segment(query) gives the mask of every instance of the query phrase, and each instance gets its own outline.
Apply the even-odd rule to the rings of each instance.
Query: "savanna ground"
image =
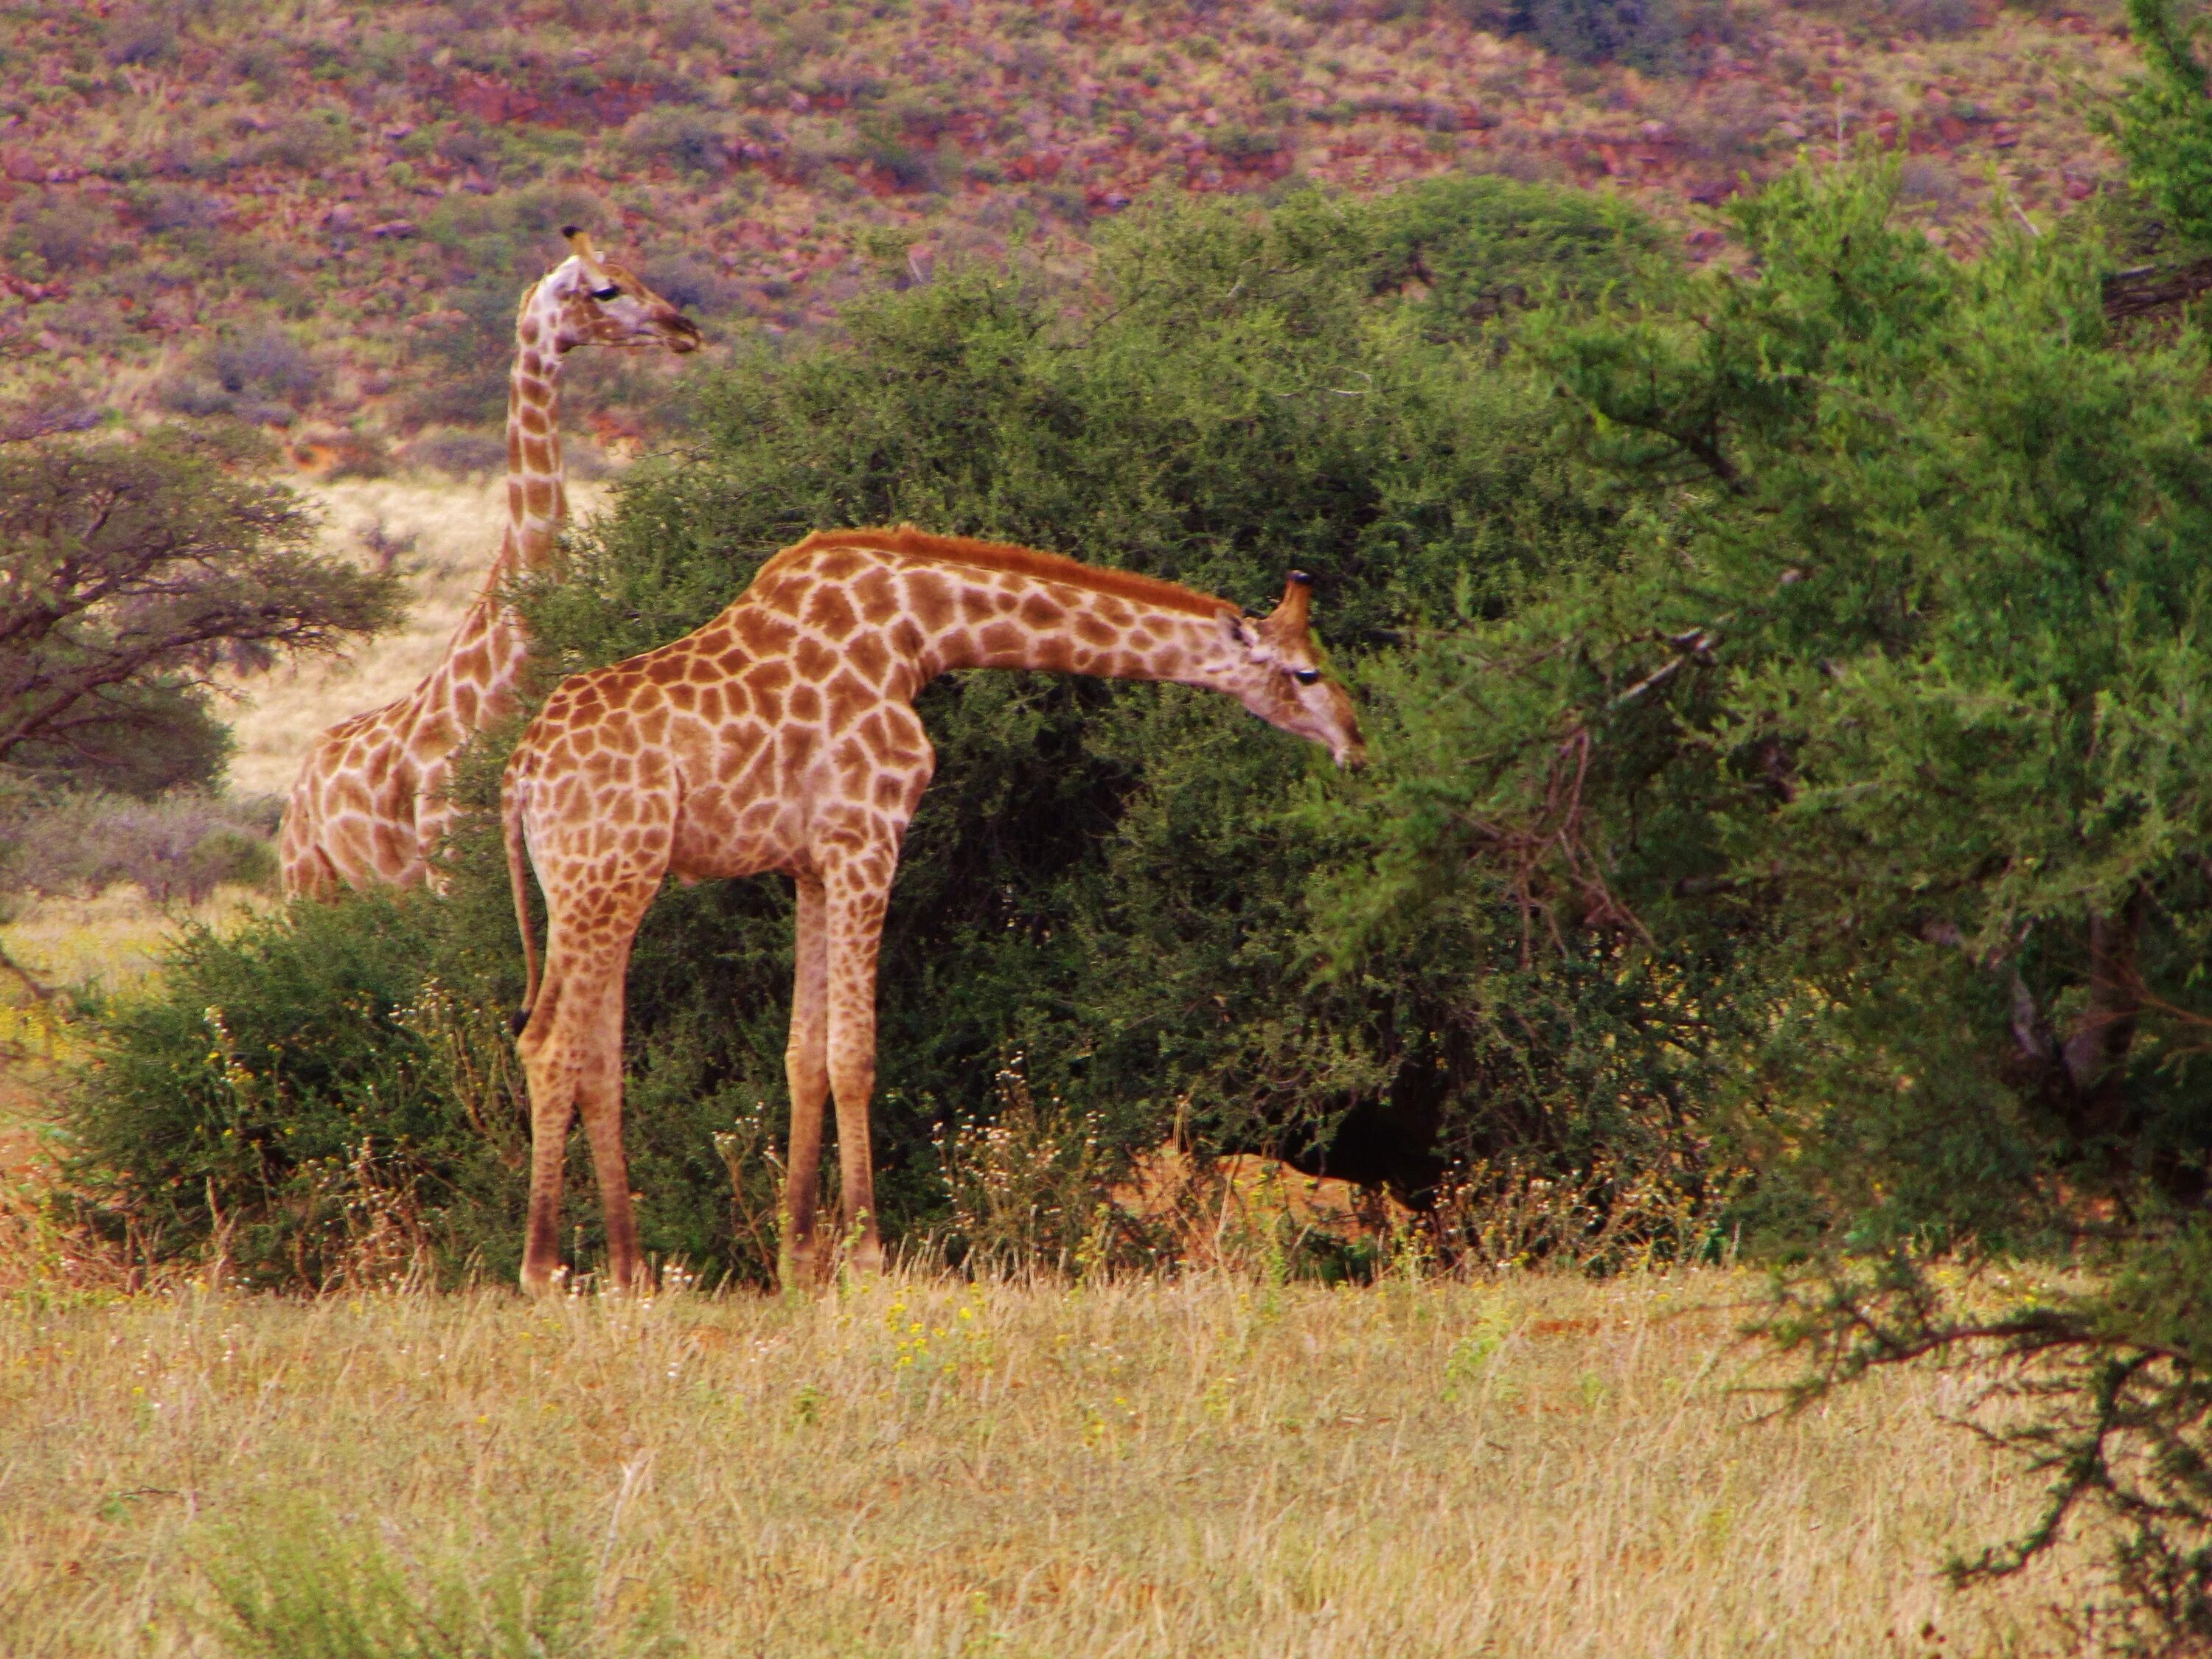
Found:
[[[384,1291],[301,1303],[198,1289],[72,1306],[18,1295],[0,1313],[0,1611],[11,1654],[1378,1655],[2036,1654],[2064,1651],[2051,1611],[2072,1600],[2063,1562],[1990,1592],[1954,1594],[1939,1565],[2022,1519],[2022,1486],[1944,1416],[1967,1402],[1970,1380],[1931,1370],[1888,1376],[1802,1415],[1771,1421],[1754,1354],[1735,1332],[1752,1277],[1715,1270],[1605,1283],[1543,1276],[1330,1289],[1236,1274],[1063,1287],[893,1277],[811,1302],[672,1294],[647,1304]]]
[[[2052,1655],[2084,1650],[2068,1625],[2079,1555],[2063,1552],[1999,1589],[1954,1592],[1941,1569],[2025,1522],[2033,1491],[1953,1419],[1974,1403],[1981,1381],[1931,1367],[1887,1373],[1801,1414],[1776,1414],[1782,1369],[1740,1333],[1763,1287],[1751,1271],[1650,1272],[1607,1282],[1535,1272],[1456,1281],[1393,1270],[1367,1286],[1281,1283],[1263,1253],[1177,1279],[973,1284],[921,1272],[840,1287],[817,1301],[676,1291],[639,1304],[574,1295],[532,1304],[505,1290],[360,1289],[306,1300],[234,1294],[213,1273],[131,1296],[106,1289],[21,1200],[46,1180],[35,1059],[1,1079],[0,1255],[0,1649],[28,1656],[1012,1655]]]

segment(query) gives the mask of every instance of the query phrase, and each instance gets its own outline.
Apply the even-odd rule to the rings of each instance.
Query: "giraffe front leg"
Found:
[[[886,854],[848,861],[832,879],[828,897],[828,1059],[830,1080],[836,1108],[844,1226],[851,1240],[848,1261],[856,1272],[880,1273],[884,1265],[872,1179],[869,1111],[876,1072],[875,999],[878,955],[890,884],[891,858]]]
[[[619,975],[590,1018],[591,1030],[580,1069],[578,1096],[601,1197],[611,1288],[619,1294],[649,1291],[639,1243],[623,1140],[622,1096],[623,984]]]
[[[619,1294],[647,1289],[639,1244],[623,1139],[623,1050],[627,971],[636,930],[658,888],[658,873],[648,872],[617,881],[593,895],[593,902],[577,920],[579,937],[587,941],[580,969],[567,983],[563,1011],[574,1034],[576,1094],[599,1188],[607,1252],[609,1287]]]
[[[784,1195],[785,1217],[778,1263],[779,1283],[787,1291],[811,1288],[818,1276],[816,1221],[824,1105],[830,1086],[827,1057],[827,939],[824,888],[817,878],[800,878],[797,884],[795,971],[792,1019],[785,1062],[790,1097],[790,1134]]]

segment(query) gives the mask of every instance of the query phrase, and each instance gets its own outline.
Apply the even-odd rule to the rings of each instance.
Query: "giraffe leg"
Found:
[[[560,1265],[559,1217],[567,1131],[580,1108],[601,1194],[611,1285],[619,1291],[636,1288],[641,1267],[622,1140],[622,1053],[626,970],[635,933],[659,882],[631,878],[593,891],[583,902],[557,905],[549,933],[545,974],[532,1017],[516,1046],[523,1060],[532,1103],[532,1163],[530,1213],[522,1276],[526,1290],[547,1289]]]
[[[869,1109],[876,1072],[875,1002],[877,959],[890,883],[890,859],[872,857],[849,860],[833,880],[828,897],[828,1064],[836,1109],[844,1226],[854,1235],[848,1261],[858,1272],[879,1273],[884,1266],[872,1180]]]
[[[817,1273],[815,1224],[824,1106],[830,1086],[827,1058],[827,979],[828,939],[823,887],[818,879],[799,878],[797,886],[796,965],[792,1019],[786,1061],[791,1106],[790,1134],[784,1196],[785,1219],[778,1267],[780,1283],[787,1291],[812,1286]]]
[[[532,1018],[517,1045],[523,1060],[532,1110],[532,1152],[528,1216],[520,1280],[525,1291],[539,1294],[554,1288],[562,1266],[558,1228],[568,1131],[572,1121],[578,1079],[577,1046],[569,1030],[574,998],[565,994],[563,967],[549,945],[547,970]]]
[[[618,969],[599,995],[598,1006],[586,1016],[590,1029],[578,1076],[579,1101],[600,1192],[611,1286],[621,1293],[647,1290],[638,1241],[622,1136],[622,1053],[625,974]]]

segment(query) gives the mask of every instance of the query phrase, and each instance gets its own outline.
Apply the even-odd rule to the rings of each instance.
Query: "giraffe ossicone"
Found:
[[[507,422],[507,522],[499,555],[436,667],[410,694],[330,727],[307,754],[286,808],[279,839],[280,866],[286,894],[333,897],[342,887],[406,886],[425,883],[453,812],[446,799],[453,754],[470,736],[511,714],[528,643],[503,588],[515,574],[546,567],[568,514],[559,427],[559,377],[565,354],[580,345],[660,346],[681,355],[696,349],[702,339],[697,326],[620,264],[599,254],[586,233],[569,226],[570,257],[524,291],[518,312]]]
[[[1323,672],[1310,626],[1310,580],[1294,572],[1274,612],[1255,620],[1229,602],[1169,582],[1023,548],[928,534],[908,526],[814,534],[769,560],[744,593],[709,623],[672,644],[562,683],[522,737],[502,780],[502,815],[509,872],[529,976],[520,1048],[530,1091],[533,1152],[522,1284],[544,1291],[562,1268],[557,1224],[566,1134],[580,1109],[600,1189],[611,1278],[617,1289],[641,1285],[642,1268],[622,1143],[621,1091],[625,977],[635,929],[661,884],[782,872],[797,884],[797,969],[786,1065],[792,1103],[781,1273],[787,1285],[811,1283],[820,1265],[815,1217],[826,1098],[836,1099],[843,1204],[858,1267],[881,1266],[867,1120],[876,1069],[875,986],[879,934],[905,830],[933,769],[933,752],[911,702],[941,672],[975,668],[1026,669],[1188,684],[1224,692],[1277,727],[1327,747],[1340,765],[1358,764],[1364,749],[1351,700]],[[526,861],[535,866],[550,919],[543,980],[529,924]]]

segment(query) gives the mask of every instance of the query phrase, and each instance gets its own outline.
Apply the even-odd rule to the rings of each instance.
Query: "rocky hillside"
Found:
[[[1162,0],[1119,6],[1080,0],[591,0],[550,3],[52,0],[8,9],[0,42],[0,374],[21,385],[60,378],[80,401],[149,414],[228,412],[289,429],[301,454],[374,471],[398,441],[462,465],[497,411],[515,288],[559,253],[553,227],[586,222],[724,338],[830,325],[841,301],[870,282],[926,280],[938,262],[1022,240],[1043,258],[1079,259],[1088,228],[1153,189],[1264,193],[1305,178],[1363,191],[1455,168],[1608,186],[1657,213],[1698,256],[1719,243],[1712,210],[1743,179],[1865,138],[1911,148],[1905,182],[1936,238],[1972,240],[1986,227],[1993,178],[2038,220],[2094,192],[2118,171],[2085,112],[2130,62],[2117,12],[1978,8],[1975,0],[1822,0],[1800,8],[1729,0]],[[604,441],[635,431],[660,363],[595,363],[589,404]]]

